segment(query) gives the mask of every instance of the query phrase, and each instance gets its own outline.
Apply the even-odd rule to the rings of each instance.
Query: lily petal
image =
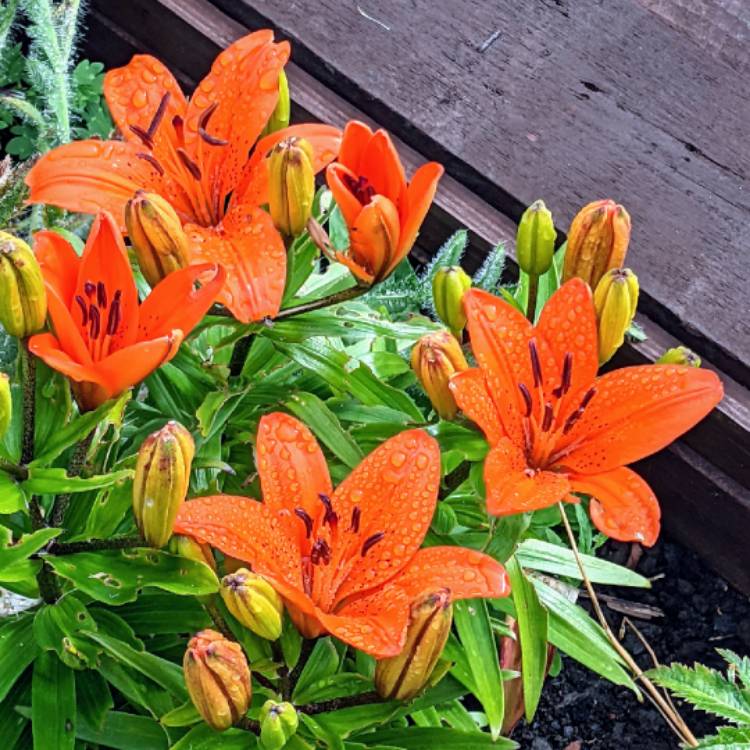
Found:
[[[352,120],[347,122],[343,134],[342,143],[339,154],[339,162],[353,172],[358,173],[360,169],[362,155],[374,134],[371,128],[361,121]]]
[[[247,323],[261,320],[265,317],[274,317],[279,311],[286,281],[286,252],[283,240],[274,226],[269,214],[260,208],[249,206],[236,206],[227,216],[222,226],[218,229],[189,225],[185,226],[195,261],[219,263],[226,269],[227,276],[224,287],[218,298],[240,322]]]
[[[277,516],[269,511],[264,504],[248,498],[239,496],[217,495],[190,500],[180,507],[175,524],[175,533],[187,535],[218,549],[224,554],[249,563],[258,574],[281,580],[299,590],[302,586],[299,550],[296,545],[285,533],[285,528]]]
[[[597,528],[609,537],[622,541],[636,541],[651,547],[659,537],[661,512],[656,497],[649,485],[637,474],[630,469],[622,467],[604,473],[586,476],[573,475],[569,477],[572,490],[592,496],[590,511],[592,520]]]
[[[405,172],[397,152],[389,135],[385,130],[379,129],[368,142],[360,156],[357,174],[364,176],[377,194],[387,197],[398,208],[401,215],[401,205],[406,195],[407,186]]]
[[[326,173],[326,177],[328,186],[332,193],[335,201],[348,227],[354,226],[359,215],[363,209],[363,205],[346,186],[344,182],[344,177],[349,177],[356,181],[356,174],[340,163],[335,163],[328,166]]]
[[[566,353],[572,354],[571,385],[569,391],[571,398],[590,386],[596,376],[598,368],[598,345],[596,316],[590,286],[580,279],[576,278],[561,286],[545,304],[535,330],[540,344],[540,358],[544,380],[545,394],[559,386]]]
[[[418,233],[434,199],[437,189],[438,183],[444,172],[443,166],[434,162],[429,162],[419,167],[409,184],[404,203],[407,208],[402,220],[400,251],[405,254],[410,252],[416,240]]]
[[[187,336],[207,312],[223,287],[226,277],[223,267],[216,264],[199,264],[171,273],[154,288],[139,309],[139,331],[138,336],[140,340],[151,339],[167,335],[177,328]],[[198,281],[201,285],[196,288]]]
[[[490,514],[498,516],[520,513],[548,507],[565,498],[571,489],[565,474],[529,469],[523,451],[507,438],[502,438],[491,450],[485,462],[484,475],[486,489],[487,509]]]
[[[34,234],[33,239],[34,252],[42,270],[45,282],[54,289],[64,305],[69,306],[73,303],[77,280],[80,258],[70,243],[55,231],[44,230]]]
[[[706,369],[668,365],[648,365],[618,369],[601,377],[595,382],[596,392],[581,418],[570,431],[565,441],[560,443],[558,451],[568,451],[559,461],[567,468],[580,474],[598,474],[636,461],[665,447],[704,418],[723,398],[723,386],[715,373]]]
[[[290,538],[297,538],[301,549],[306,535],[305,524],[294,512],[300,507],[316,524],[325,509],[320,497],[321,493],[327,496],[332,495],[332,486],[325,458],[315,438],[306,426],[291,416],[277,412],[265,416],[260,420],[256,448],[258,469],[264,501],[269,512],[288,521]]]
[[[26,176],[26,182],[30,190],[29,202],[51,204],[71,211],[92,214],[102,210],[110,211],[116,218],[120,227],[124,231],[124,206],[138,189],[160,192],[163,181],[155,166],[147,159],[142,157],[144,149],[135,144],[118,141],[103,141],[88,139],[62,145],[43,155]]]
[[[95,365],[84,364],[72,358],[63,348],[59,340],[53,335],[49,333],[43,333],[32,336],[29,340],[29,349],[33,354],[41,359],[50,367],[78,382],[92,382],[103,386],[105,381]]]
[[[490,445],[496,444],[504,435],[500,416],[486,384],[484,373],[478,368],[471,368],[453,376],[450,381],[449,386],[461,411],[481,428]]]
[[[373,451],[359,464],[336,490],[333,497],[333,506],[339,516],[341,526],[356,526],[357,531],[335,548],[332,564],[324,568],[325,575],[335,576],[338,568],[349,572],[339,586],[331,586],[339,602],[352,594],[374,588],[398,573],[413,556],[423,540],[432,519],[437,499],[440,477],[440,452],[436,441],[422,430],[409,430],[392,437]],[[351,523],[356,508],[358,517],[355,524]],[[369,546],[367,542],[377,538],[377,542]]]

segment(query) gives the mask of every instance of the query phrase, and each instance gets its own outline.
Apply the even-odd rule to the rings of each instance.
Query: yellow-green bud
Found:
[[[125,222],[130,240],[136,254],[141,271],[152,288],[171,273],[186,267],[190,264],[190,253],[187,237],[175,210],[169,202],[159,195],[139,190],[125,206]]]
[[[301,138],[291,137],[283,140],[274,147],[269,158],[269,210],[275,226],[286,237],[295,237],[303,232],[311,214],[315,191],[315,182],[313,164],[313,150],[309,142]]]
[[[4,373],[0,373],[0,439],[4,436],[10,424],[12,417],[12,397],[9,377]]]
[[[599,359],[600,364],[607,362],[615,353],[623,343],[625,335],[633,320],[638,302],[639,286],[637,278],[633,272],[628,269],[612,269],[605,274],[596,287],[594,294],[594,303],[597,315],[598,325]]]
[[[462,304],[462,296],[472,285],[471,277],[459,266],[451,266],[449,267],[440,267],[434,275],[432,285],[433,298],[435,309],[439,317],[457,337],[462,333],[467,321]]]
[[[516,244],[516,253],[518,264],[521,270],[531,276],[540,276],[548,270],[552,264],[557,233],[554,226],[552,215],[542,200],[537,200],[526,209],[518,225]]]
[[[190,537],[179,535],[173,535],[169,541],[168,548],[170,552],[186,558],[206,564],[216,573],[217,568],[215,559],[210,546],[206,543],[201,543]]]
[[[377,661],[374,679],[376,690],[381,697],[387,700],[409,700],[419,693],[426,686],[442,652],[450,632],[453,614],[449,591],[445,589],[441,589],[436,592],[423,596],[412,604],[404,648],[399,655]]]
[[[701,359],[698,355],[688,348],[684,346],[679,346],[665,351],[656,362],[656,364],[666,364],[683,365],[697,367],[701,367]]]
[[[262,707],[260,714],[260,746],[265,750],[281,750],[296,732],[298,727],[299,721],[297,713],[293,705],[287,702],[278,703],[272,700],[267,700]]]
[[[261,637],[270,640],[276,640],[281,636],[283,616],[283,603],[281,597],[266,579],[244,568],[223,577],[221,581],[220,594],[225,604],[234,617],[243,625]]]
[[[624,207],[611,200],[600,200],[588,204],[573,218],[568,235],[563,272],[563,282],[576,277],[583,279],[593,290],[608,270],[623,266],[629,243],[631,228],[630,216]]]
[[[207,724],[217,731],[223,731],[239,721],[247,712],[252,695],[251,674],[246,657],[240,645],[225,638],[218,632],[209,629],[198,632],[189,642],[183,661],[185,681],[191,700]]]
[[[20,338],[24,338],[41,330],[44,326],[47,312],[47,295],[41,270],[32,250],[25,242],[5,232],[0,232],[0,322],[10,335]]]
[[[458,408],[449,386],[450,379],[455,374],[469,368],[459,342],[447,331],[441,331],[423,336],[414,347],[411,354],[411,366],[438,415],[443,419],[451,419],[455,417]]]
[[[263,131],[262,136],[271,134],[288,127],[290,121],[291,111],[290,91],[286,75],[282,69],[279,75],[278,87],[279,91],[279,97],[276,106]]]
[[[133,511],[138,526],[146,542],[153,547],[161,548],[167,543],[172,533],[177,512],[187,493],[191,467],[195,446],[191,435],[183,426],[171,420],[160,430],[148,436],[139,449],[133,486]]]

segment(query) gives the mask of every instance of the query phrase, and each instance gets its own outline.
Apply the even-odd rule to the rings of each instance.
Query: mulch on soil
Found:
[[[635,624],[646,638],[662,663],[699,661],[713,667],[723,668],[723,661],[714,649],[729,648],[743,655],[750,654],[750,599],[731,588],[705,565],[695,554],[675,543],[665,540],[645,551],[635,570],[652,579],[658,576],[650,590],[597,587],[597,591],[662,609],[665,616],[649,620],[634,619]],[[520,724],[512,736],[524,750],[584,750],[590,748],[640,750],[673,750],[679,747],[679,742],[650,703],[638,703],[631,691],[610,684],[566,657],[563,670],[546,684],[535,720],[531,726]],[[677,703],[683,717],[697,737],[711,733],[717,724],[710,716]],[[625,639],[626,645],[644,669],[651,666],[650,657],[638,639],[630,632]],[[630,545],[609,544],[605,555],[614,562],[625,563]],[[616,633],[619,629],[622,615],[605,607],[605,612]]]

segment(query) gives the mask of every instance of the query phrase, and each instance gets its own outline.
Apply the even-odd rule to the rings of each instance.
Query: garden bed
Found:
[[[205,72],[218,49],[252,28],[270,24],[292,39],[295,63],[287,67],[296,115],[340,124],[353,117],[390,126],[408,169],[427,158],[440,158],[449,169],[423,233],[426,246],[437,247],[454,229],[467,225],[471,234],[466,269],[473,270],[494,243],[505,242],[512,256],[517,207],[538,196],[528,192],[542,188],[553,198],[568,179],[548,171],[535,182],[492,183],[494,166],[477,180],[479,151],[452,153],[446,130],[438,128],[444,143],[435,142],[408,109],[406,95],[394,96],[386,81],[378,79],[378,90],[367,90],[366,66],[385,65],[388,47],[382,37],[364,37],[365,32],[377,33],[377,26],[353,10],[357,22],[347,30],[348,44],[325,44],[318,31],[347,23],[347,14],[333,12],[339,4],[317,5],[309,23],[303,23],[305,2],[283,11],[266,3],[212,3],[207,0],[136,0],[128,4],[94,1],[86,53],[110,66],[125,64],[136,51],[150,51],[165,60],[188,87]],[[661,497],[666,529],[740,589],[750,593],[750,565],[745,530],[750,527],[750,407],[744,351],[748,339],[738,306],[721,301],[740,299],[745,292],[730,288],[742,275],[731,271],[742,255],[731,250],[738,239],[725,233],[743,216],[743,207],[727,208],[721,196],[724,188],[712,170],[714,184],[706,205],[723,204],[722,238],[715,242],[696,230],[689,244],[681,246],[686,266],[701,268],[710,243],[724,264],[720,291],[692,306],[683,299],[684,288],[665,257],[672,252],[668,232],[654,229],[661,214],[649,205],[648,195],[638,196],[639,178],[653,170],[665,172],[670,191],[681,190],[680,171],[669,167],[676,156],[655,151],[644,161],[618,166],[618,173],[630,173],[633,184],[617,185],[636,220],[634,262],[643,266],[646,315],[637,318],[649,339],[624,346],[615,364],[653,362],[665,349],[682,342],[691,346],[704,358],[704,365],[720,371],[727,395],[717,409],[677,444],[637,466]],[[628,21],[643,34],[660,34],[677,54],[689,54],[690,65],[695,63],[693,46],[681,33],[666,34],[664,21],[652,17],[653,32],[639,9]],[[576,141],[567,147],[580,151],[589,148],[593,129],[583,111],[564,124]],[[693,222],[695,206],[680,193],[680,221]],[[496,141],[510,137],[511,125],[494,124],[488,130]],[[684,168],[722,170],[700,154]],[[360,51],[365,45],[369,51],[361,60],[339,59],[343,47]],[[547,170],[566,161],[551,154],[538,168]],[[676,99],[679,92],[676,83],[663,94]],[[705,129],[692,122],[696,137],[706,138]],[[606,194],[614,178],[614,171],[600,188]],[[646,114],[639,114],[639,129],[648,125]],[[580,203],[575,189],[565,200]],[[419,65],[414,71],[415,80],[425,72]],[[510,175],[519,165],[504,163]],[[540,31],[552,35],[555,30],[547,26]],[[563,11],[555,11],[560,22],[565,18]],[[586,195],[594,188],[586,181]]]

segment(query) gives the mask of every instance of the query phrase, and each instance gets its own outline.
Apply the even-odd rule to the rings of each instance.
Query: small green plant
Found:
[[[741,657],[731,650],[719,649],[718,651],[728,664],[726,675],[719,671],[698,663],[691,667],[677,663],[652,670],[649,676],[655,682],[692,705],[695,709],[704,711],[726,721],[732,725],[719,727],[716,734],[702,738],[699,742],[698,748],[710,748],[714,750],[750,750],[750,657]]]

